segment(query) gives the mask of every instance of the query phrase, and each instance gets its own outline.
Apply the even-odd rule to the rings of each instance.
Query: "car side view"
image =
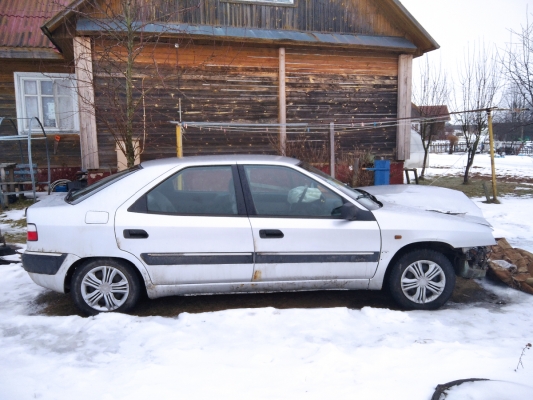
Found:
[[[435,309],[445,304],[452,294],[456,275],[469,276],[482,275],[486,265],[487,246],[494,244],[492,229],[477,207],[460,192],[436,188],[411,188],[407,185],[353,189],[303,162],[286,157],[233,155],[177,158],[144,162],[134,168],[115,174],[76,192],[51,195],[27,209],[28,241],[22,264],[36,284],[61,293],[70,293],[76,305],[87,315],[111,311],[125,312],[132,309],[144,292],[151,298],[174,295],[315,290],[388,289],[397,303],[407,309]],[[453,209],[444,210],[442,204],[451,205]]]

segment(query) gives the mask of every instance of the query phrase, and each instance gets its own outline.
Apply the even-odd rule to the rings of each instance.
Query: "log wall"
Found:
[[[137,109],[135,128],[136,136],[146,140],[141,160],[176,156],[175,126],[169,122],[179,120],[179,104],[180,98],[183,122],[207,122],[278,123],[278,48],[202,43],[186,41],[176,50],[173,44],[160,45],[153,49],[147,49],[137,60],[135,71],[136,99],[145,91],[144,106]],[[287,123],[305,122],[326,127],[322,133],[319,128],[288,133],[288,139],[295,135],[327,140],[330,121],[341,124],[367,122],[368,128],[338,134],[338,140],[344,150],[350,151],[356,148],[369,150],[377,155],[392,158],[396,144],[395,127],[383,128],[373,125],[373,119],[396,118],[398,55],[356,52],[345,50],[287,49],[286,66]],[[185,127],[183,143],[184,155],[230,153],[274,153],[278,133],[277,129],[264,129],[257,132]],[[106,93],[113,80],[107,76],[101,60],[95,58],[96,101],[100,108],[97,114],[99,153],[101,166],[116,164],[115,144],[109,128],[110,117],[114,108],[106,99]]]

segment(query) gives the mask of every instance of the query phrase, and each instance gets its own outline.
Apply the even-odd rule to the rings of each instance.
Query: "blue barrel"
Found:
[[[374,168],[366,168],[366,170],[373,171],[375,172],[374,177],[375,177],[374,181],[374,185],[378,186],[379,185],[390,185],[390,160],[374,160]]]

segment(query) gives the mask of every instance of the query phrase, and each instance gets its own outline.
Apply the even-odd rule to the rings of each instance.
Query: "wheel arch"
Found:
[[[129,266],[137,276],[142,286],[143,295],[146,296],[147,294],[146,282],[144,276],[136,265],[132,262],[124,258],[116,257],[87,257],[78,260],[71,265],[68,270],[65,276],[64,285],[64,293],[70,293],[70,289],[72,278],[76,269],[92,261],[97,260],[114,260],[125,264]]]
[[[388,264],[383,281],[383,286],[385,289],[391,273],[398,260],[404,255],[412,251],[419,250],[431,250],[436,251],[444,255],[449,260],[457,275],[457,250],[448,243],[440,242],[430,242],[417,242],[408,244],[398,250],[391,259]]]

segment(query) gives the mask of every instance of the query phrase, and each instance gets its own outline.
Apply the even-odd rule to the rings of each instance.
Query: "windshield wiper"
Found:
[[[381,206],[383,206],[383,204],[373,195],[363,190],[359,189],[351,189],[353,190],[362,193],[362,194],[357,197],[356,200],[358,200],[362,198],[368,198],[370,199]]]

